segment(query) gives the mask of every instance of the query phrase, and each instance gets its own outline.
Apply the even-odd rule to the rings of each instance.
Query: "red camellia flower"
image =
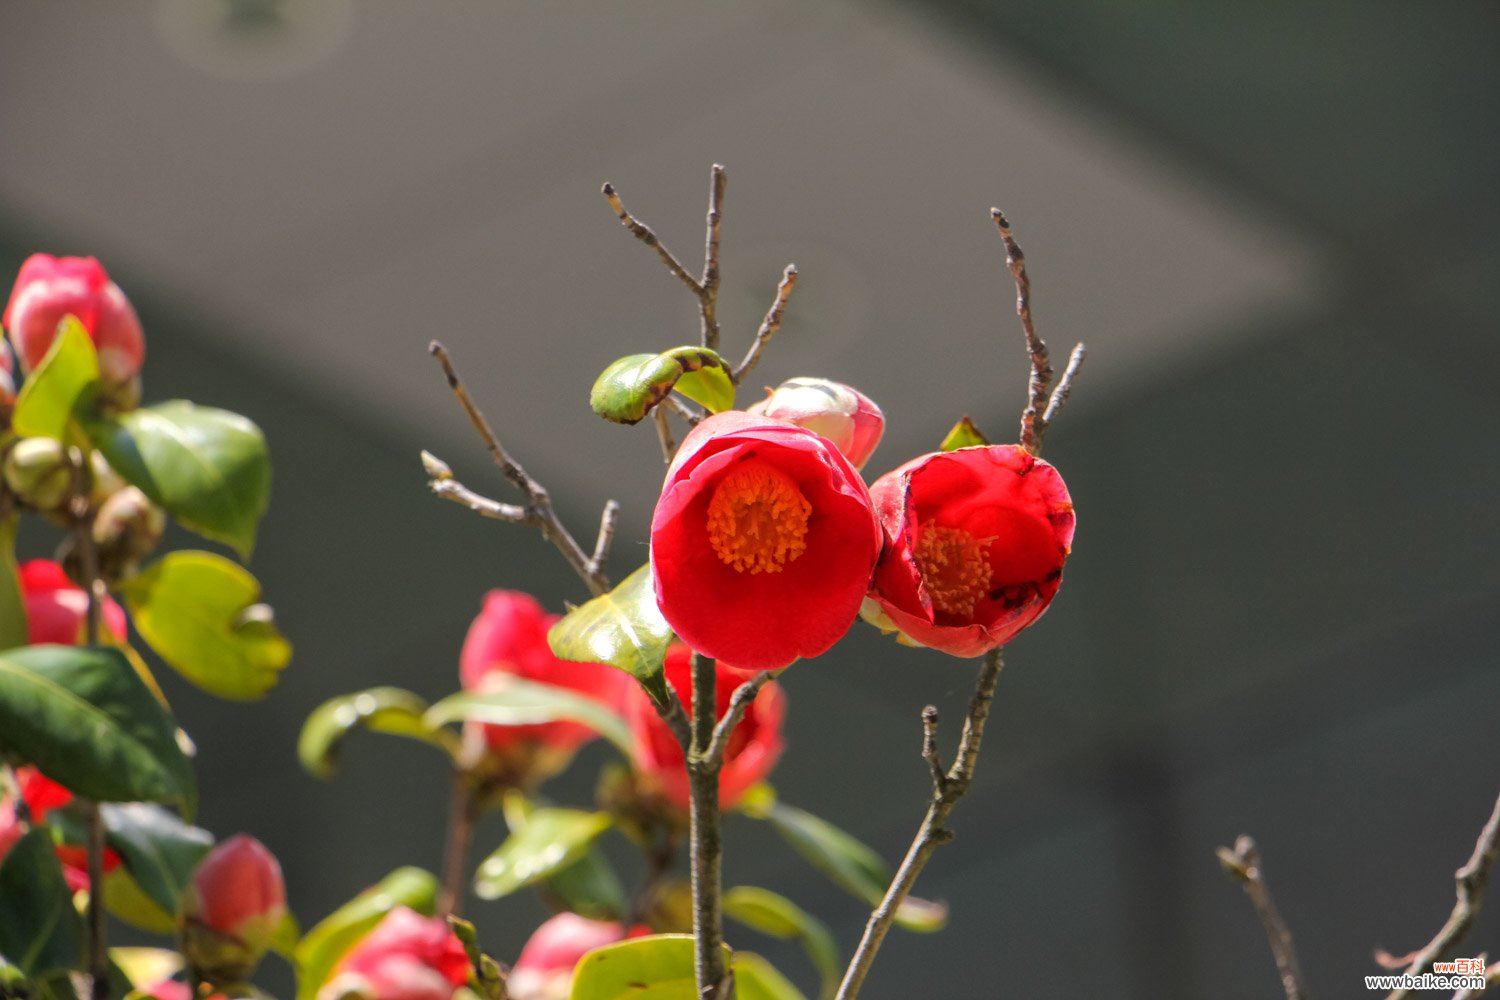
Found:
[[[74,799],[73,792],[48,778],[33,766],[22,766],[15,769],[16,782],[31,825],[44,825],[50,811],[67,806]],[[63,870],[65,880],[72,891],[79,892],[89,889],[89,880],[86,848],[80,845],[58,844],[55,849]],[[24,833],[15,802],[8,801],[0,805],[0,860]],[[113,848],[106,847],[103,856],[103,869],[107,874],[120,866],[121,858]]]
[[[77,318],[95,344],[104,381],[117,385],[129,380],[139,371],[144,355],[144,340],[139,320],[129,301],[95,258],[58,257],[35,253],[22,265],[2,319],[25,372],[33,369],[41,362],[53,342],[59,324],[68,314]]]
[[[30,644],[54,643],[68,645],[81,645],[86,638],[88,596],[86,592],[69,579],[61,565],[50,560],[31,560],[19,566],[19,577],[28,623],[28,639]],[[101,611],[101,620],[105,630],[118,642],[123,642],[126,634],[126,621],[123,609],[113,599],[106,599]]]
[[[781,732],[785,709],[785,697],[776,682],[769,682],[762,688],[729,738],[720,775],[720,805],[724,810],[733,807],[748,788],[767,777],[783,749]],[[646,785],[658,791],[669,802],[686,810],[691,805],[690,786],[682,750],[641,689],[635,687],[628,703],[628,718],[633,732],[635,765]],[[692,708],[691,649],[676,643],[668,651],[665,662],[665,676],[685,707]],[[716,718],[722,718],[741,678],[735,669],[716,663]]]
[[[551,917],[536,930],[524,946],[507,979],[508,995],[514,1000],[565,1000],[569,997],[574,969],[585,954],[597,948],[632,937],[651,933],[648,927],[638,926],[628,934],[620,923],[592,920],[570,912],[564,912]]]
[[[182,952],[200,975],[214,983],[237,983],[248,976],[272,942],[287,913],[284,884],[280,865],[274,856],[257,839],[241,833],[218,844],[200,861],[182,898],[180,918]]]
[[[1057,592],[1074,533],[1075,516],[1069,493],[1055,468],[1012,444],[966,448],[921,456],[878,479],[870,491],[888,540],[863,614],[884,630],[898,630],[912,641],[956,656],[973,657],[1004,644],[1039,617]]]
[[[470,963],[461,943],[442,918],[425,918],[407,907],[396,907],[340,961],[335,977],[318,992],[319,1000],[329,1000],[356,991],[377,1000],[450,1000],[457,987],[467,983],[470,973]]]
[[[678,635],[696,650],[746,670],[778,669],[799,658],[819,655],[842,637],[856,616],[881,545],[881,534],[864,481],[832,443],[812,431],[775,419],[732,411],[709,416],[688,434],[670,466],[651,526],[651,560],[655,591],[662,614]]]
[[[821,378],[796,378],[788,380],[774,390],[765,401],[750,406],[747,412],[764,415],[796,424],[823,436],[836,446],[856,469],[862,469],[880,441],[884,427],[883,413],[874,402],[851,386]]]
[[[611,706],[618,704],[626,687],[632,685],[628,674],[604,664],[560,660],[553,654],[547,640],[547,632],[560,616],[546,613],[534,598],[521,592],[493,590],[486,597],[482,611],[470,627],[460,657],[460,677],[465,690],[482,691],[505,675],[564,688]],[[564,761],[573,751],[597,735],[590,727],[569,720],[516,726],[484,725],[483,731],[490,749],[501,753],[517,748],[538,747],[561,752]]]

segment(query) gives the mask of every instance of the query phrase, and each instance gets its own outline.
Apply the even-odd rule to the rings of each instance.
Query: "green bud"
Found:
[[[74,483],[74,469],[67,450],[59,441],[46,438],[27,438],[18,441],[6,456],[3,470],[6,484],[22,501],[43,512],[55,511],[70,497]]]

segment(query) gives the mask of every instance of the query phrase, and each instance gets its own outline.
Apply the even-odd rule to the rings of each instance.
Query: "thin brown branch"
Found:
[[[479,809],[472,776],[467,765],[455,766],[450,794],[447,837],[444,854],[444,875],[436,913],[443,918],[460,915],[467,872],[467,859],[475,825],[479,817]],[[478,727],[465,727],[465,743],[481,737]]]
[[[591,572],[602,572],[607,561],[617,529],[620,507],[617,501],[610,499],[604,505],[594,549],[589,561]]]
[[[1243,834],[1237,840],[1234,848],[1219,847],[1217,855],[1224,870],[1242,884],[1262,922],[1278,971],[1287,1000],[1305,1000],[1306,992],[1289,929],[1277,911],[1263,876],[1259,852],[1252,838]]]
[[[1454,994],[1452,1000],[1471,1000],[1486,993],[1489,987],[1500,984],[1500,961],[1486,967],[1484,974],[1484,986],[1471,989],[1461,989]]]
[[[928,705],[922,711],[923,738],[922,743],[922,756],[927,763],[932,778],[934,791],[940,793],[947,780],[942,765],[937,745],[939,715],[936,706]]]
[[[731,734],[766,683],[774,677],[774,672],[767,670],[756,674],[752,679],[741,684],[734,691],[724,716],[719,720],[713,732],[705,755],[721,762]]]
[[[666,409],[658,405],[652,411],[663,459],[669,466],[676,452],[676,443],[668,419]]]
[[[686,284],[700,300],[704,289],[698,279],[694,278],[667,248],[650,228],[636,219],[627,211],[612,184],[605,183],[602,188],[602,193],[625,227],[638,239],[656,252],[670,272]]]
[[[1001,649],[995,649],[986,656],[970,702],[954,765],[944,774],[939,767],[935,772],[932,798],[918,832],[882,900],[872,913],[856,951],[847,968],[837,994],[837,1000],[855,1000],[901,904],[910,894],[920,873],[937,847],[952,840],[954,836],[944,825],[958,801],[966,792],[972,780],[986,724],[1003,663]],[[931,767],[937,753],[928,754],[928,733],[936,727],[935,712],[923,711],[923,755]]]
[[[1045,429],[1044,414],[1048,404],[1048,391],[1053,375],[1046,344],[1036,335],[1031,315],[1029,278],[1026,272],[1024,254],[1012,235],[1009,223],[999,208],[991,208],[991,216],[998,229],[1006,250],[1006,264],[1013,278],[1017,293],[1016,310],[1022,326],[1031,367],[1027,405],[1023,411],[1021,422],[1021,445],[1030,454],[1039,456]]]
[[[715,758],[710,752],[715,733],[717,696],[717,674],[715,660],[694,652],[692,662],[692,736],[690,750],[685,754],[691,794],[690,825],[690,858],[697,995],[704,1000],[728,1000],[733,987],[725,988],[730,974],[723,959],[722,892],[722,845],[719,785],[722,756]]]
[[[532,513],[526,507],[499,502],[474,492],[455,479],[431,480],[428,487],[435,495],[463,506],[485,517],[510,523],[529,524],[537,523]]]
[[[665,405],[691,426],[695,426],[706,418],[706,413],[694,407],[690,406],[674,394],[669,394],[664,401]]]
[[[104,881],[105,830],[101,812],[96,802],[79,797],[86,830],[86,863],[88,878],[88,894],[86,908],[86,924],[88,932],[88,962],[92,1000],[108,1000],[110,993],[110,966],[106,935]],[[87,598],[85,625],[85,642],[92,647],[100,646],[102,639],[102,613],[107,594],[100,570],[99,553],[92,533],[96,512],[86,500],[79,500],[83,513],[76,525],[75,536]],[[80,491],[79,497],[87,497],[86,491]]]
[[[1086,356],[1086,347],[1080,342],[1073,348],[1063,374],[1050,395],[1048,404],[1042,419],[1044,429],[1050,425],[1066,403],[1071,393],[1072,383]]]
[[[727,180],[724,166],[717,164],[712,164],[709,203],[706,221],[705,254],[704,268],[700,284],[701,343],[705,348],[717,351],[720,338],[720,331],[716,313],[718,293],[721,279],[720,264],[720,231],[722,215],[722,206]]]
[[[778,285],[773,302],[762,322],[750,347],[741,363],[731,373],[732,381],[737,385],[756,366],[765,347],[780,329],[786,304],[798,278],[798,271],[795,264],[788,264]]]
[[[1455,874],[1456,900],[1453,910],[1442,928],[1428,944],[1410,956],[1405,971],[1406,975],[1415,976],[1431,969],[1432,963],[1446,958],[1468,932],[1479,913],[1492,866],[1500,849],[1500,798],[1497,799],[1488,820],[1482,829],[1469,859]],[[1397,989],[1388,994],[1387,1000],[1400,1000],[1410,995],[1409,990]]]

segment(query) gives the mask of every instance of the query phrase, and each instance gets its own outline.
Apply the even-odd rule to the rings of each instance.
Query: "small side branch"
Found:
[[[1489,988],[1500,983],[1500,961],[1486,967],[1484,974],[1484,986],[1472,989],[1463,989],[1458,991],[1453,995],[1452,1000],[1472,1000],[1486,993]]]
[[[593,553],[590,558],[589,565],[591,572],[596,574],[602,572],[608,558],[616,532],[620,509],[618,501],[611,499],[606,501],[601,515],[601,519]]]
[[[1488,820],[1482,829],[1470,858],[1455,874],[1457,900],[1449,918],[1435,937],[1423,948],[1401,959],[1395,959],[1383,952],[1377,952],[1376,960],[1387,967],[1396,967],[1405,962],[1405,975],[1414,976],[1431,971],[1432,963],[1446,958],[1468,932],[1479,913],[1491,871],[1500,848],[1500,798],[1498,798]],[[1410,995],[1410,991],[1398,989],[1388,995],[1387,1000],[1400,1000]]]
[[[638,239],[656,252],[669,271],[690,288],[696,297],[701,297],[703,289],[698,279],[694,278],[648,226],[634,218],[625,208],[612,184],[606,182],[602,188],[602,193],[625,227]]]
[[[1042,419],[1043,428],[1048,427],[1066,403],[1071,393],[1072,383],[1086,356],[1086,349],[1083,343],[1079,342],[1073,348],[1063,374],[1050,396],[1048,404]]]
[[[744,358],[731,374],[732,381],[737,385],[755,368],[765,347],[780,329],[786,304],[798,278],[798,271],[795,264],[788,264],[778,285],[773,302],[761,324],[751,345]]]
[[[967,712],[956,758],[951,768],[945,774],[937,762],[936,741],[937,712],[929,705],[923,712],[923,756],[933,772],[934,785],[930,804],[918,832],[885,895],[870,917],[861,940],[840,984],[836,1000],[855,1000],[901,904],[910,894],[920,873],[938,846],[951,841],[954,835],[944,825],[959,799],[966,793],[972,780],[986,724],[1003,663],[1001,649],[996,649],[986,656]]]
[[[764,685],[773,678],[775,672],[767,670],[757,674],[750,680],[738,686],[733,693],[725,715],[720,719],[714,729],[706,751],[706,756],[714,761],[722,762],[729,738]]]
[[[1216,853],[1225,871],[1241,883],[1255,908],[1265,929],[1287,1000],[1305,1000],[1307,995],[1293,945],[1290,931],[1277,910],[1264,880],[1259,852],[1252,838],[1243,834],[1237,840],[1234,848],[1220,847]]]

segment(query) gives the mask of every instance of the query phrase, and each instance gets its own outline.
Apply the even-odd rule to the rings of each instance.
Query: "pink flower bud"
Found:
[[[129,301],[95,258],[57,257],[35,253],[23,264],[2,319],[25,372],[32,370],[41,362],[53,342],[60,322],[68,315],[75,316],[89,334],[98,353],[101,373],[105,382],[114,386],[129,381],[140,369],[144,354],[144,340],[139,320]]]
[[[241,834],[220,843],[199,864],[183,897],[180,921],[182,952],[202,977],[214,983],[235,984],[247,978],[271,943],[287,913],[281,868],[275,857],[255,838]]]
[[[748,408],[750,412],[781,419],[813,431],[832,442],[857,470],[864,466],[880,441],[884,426],[883,412],[873,401],[848,385],[820,378],[793,378],[781,384],[767,399]]]
[[[563,912],[549,919],[536,930],[525,945],[507,980],[507,989],[512,1000],[568,1000],[575,967],[585,954],[593,950],[650,931],[640,926],[628,936],[620,923],[591,920],[573,913]]]
[[[470,974],[470,963],[462,945],[443,919],[423,917],[407,907],[398,907],[391,910],[376,928],[363,938],[340,962],[336,974],[318,993],[319,1000],[329,1000],[354,992],[379,1000],[450,1000],[457,987],[466,983]]]

